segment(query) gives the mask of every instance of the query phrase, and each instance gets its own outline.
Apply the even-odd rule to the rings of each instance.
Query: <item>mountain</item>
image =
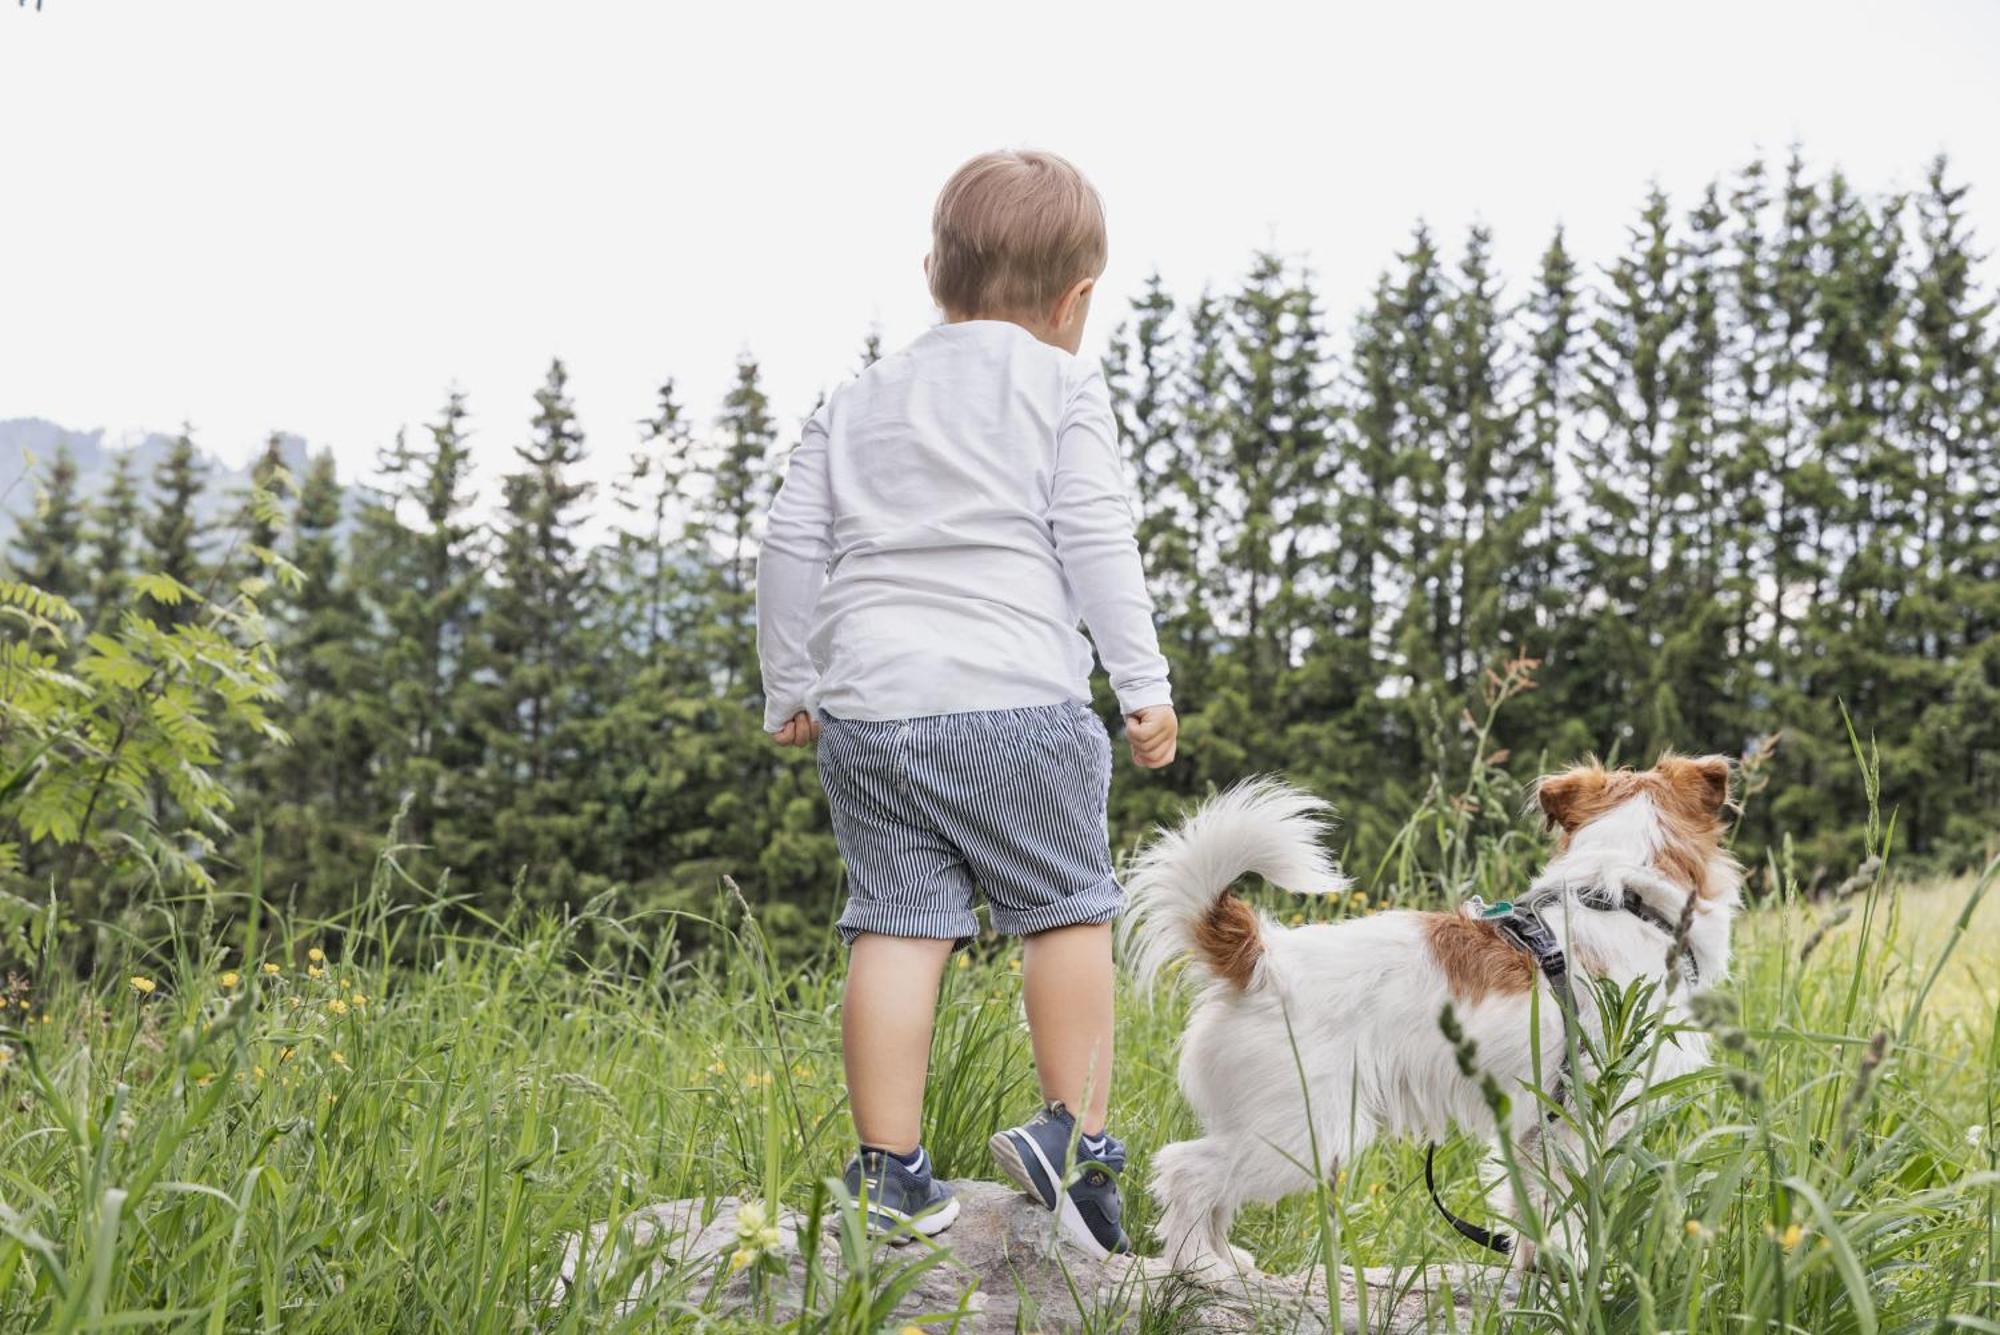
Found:
[[[131,454],[142,497],[151,499],[153,470],[172,444],[173,435],[154,432],[125,445],[108,443],[103,430],[78,431],[38,418],[0,419],[0,548],[12,537],[20,517],[33,507],[40,474],[64,444],[77,462],[80,496],[94,498],[110,474],[116,455]],[[231,466],[202,451],[208,482],[196,510],[203,521],[219,521],[235,511],[238,496],[250,481],[250,465]],[[308,456],[307,442],[300,437],[280,432],[281,447],[286,465],[296,477],[303,478]],[[31,471],[26,462],[30,454],[36,462]]]

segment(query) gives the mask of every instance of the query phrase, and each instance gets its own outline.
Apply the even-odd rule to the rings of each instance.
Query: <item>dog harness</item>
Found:
[[[1551,1095],[1552,1106],[1544,1120],[1554,1123],[1568,1097],[1569,1061],[1576,1011],[1567,958],[1560,942],[1535,905],[1501,901],[1488,907],[1476,895],[1469,903],[1479,920],[1492,922],[1500,934],[1530,956],[1555,999],[1564,1030],[1563,1050]],[[1628,912],[1677,943],[1683,938],[1682,928],[1626,886],[1612,887],[1598,880],[1577,895],[1578,905],[1591,910]],[[1512,1254],[1516,1241],[1511,1234],[1491,1230],[1458,1216],[1443,1203],[1435,1183],[1434,1162],[1437,1142],[1430,1143],[1425,1154],[1425,1184],[1436,1208],[1458,1233],[1476,1244],[1503,1255]],[[1689,985],[1699,985],[1699,966],[1692,953],[1683,947],[1676,952],[1687,967]]]

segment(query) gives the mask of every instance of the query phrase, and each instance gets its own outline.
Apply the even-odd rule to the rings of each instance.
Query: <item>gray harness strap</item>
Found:
[[[1503,904],[1480,914],[1531,957],[1555,999],[1564,1029],[1563,1051],[1551,1097],[1554,1104],[1544,1120],[1555,1122],[1569,1094],[1569,1061],[1576,1011],[1567,958],[1559,940],[1534,906]],[[1629,912],[1675,941],[1680,939],[1680,927],[1629,888],[1620,887],[1615,899],[1609,887],[1599,884],[1578,898],[1586,908]],[[1458,1216],[1443,1203],[1436,1186],[1434,1168],[1436,1141],[1428,1144],[1425,1161],[1425,1184],[1436,1209],[1457,1232],[1476,1244],[1503,1255],[1511,1254],[1516,1242],[1511,1234],[1491,1230]],[[1699,966],[1691,952],[1682,951],[1691,985],[1699,985]]]

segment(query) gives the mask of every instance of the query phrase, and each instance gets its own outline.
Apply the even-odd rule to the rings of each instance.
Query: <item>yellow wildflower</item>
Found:
[[[151,994],[155,991],[157,984],[152,980],[143,976],[134,975],[130,977],[129,982],[132,989],[143,995]]]
[[[719,1076],[726,1074],[727,1068],[724,1062],[717,1060],[707,1068],[707,1072],[712,1075]]]
[[[315,964],[309,964],[307,972],[309,978],[318,978],[324,975],[324,969]]]
[[[1787,1251],[1794,1250],[1804,1236],[1805,1231],[1801,1225],[1795,1222],[1788,1225],[1779,1239],[1780,1245]]]
[[[362,993],[357,991],[352,994],[350,1000],[352,1005],[358,1008],[363,1007],[367,1004],[367,997]]]
[[[1019,973],[1021,969],[1021,960],[1017,957],[1015,958],[1010,958],[1008,963],[1010,972],[1015,973]]]
[[[260,1081],[265,1078],[266,1073],[264,1069],[261,1065],[253,1065],[251,1072],[253,1079]]]
[[[288,1046],[281,1049],[279,1060],[281,1063],[289,1061],[297,1050],[293,1047]]]
[[[1685,1223],[1685,1233],[1690,1239],[1700,1240],[1705,1236],[1706,1231],[1700,1220],[1690,1217]]]
[[[324,962],[325,956],[322,950],[316,946],[308,950],[307,955],[308,960],[314,963]]]
[[[222,974],[219,981],[223,989],[233,989],[240,984],[240,975],[236,972],[230,971]]]
[[[1303,913],[1299,912],[1294,912],[1290,917],[1288,921],[1290,926],[1296,927],[1302,925],[1305,920]]]
[[[336,1015],[343,1015],[347,1013],[348,1009],[347,1003],[337,997],[327,1002],[327,1008]]]
[[[347,1060],[342,1052],[338,1050],[333,1050],[330,1055],[330,1059],[334,1064],[344,1068],[348,1066]]]
[[[752,1249],[745,1247],[734,1251],[730,1260],[730,1269],[732,1273],[738,1272],[748,1267],[757,1259],[756,1252]]]
[[[970,962],[969,956],[963,952],[958,952],[955,961],[955,967],[960,970],[964,970],[969,968]]]
[[[810,1078],[812,1073],[809,1067],[803,1064],[797,1064],[792,1070],[793,1079],[802,1081]]]
[[[278,975],[281,971],[281,966],[275,962],[266,961],[261,967],[261,972],[268,976],[273,976]]]
[[[295,1009],[299,1007],[303,1004],[302,998],[295,994],[286,996],[286,1004],[291,1008]]]

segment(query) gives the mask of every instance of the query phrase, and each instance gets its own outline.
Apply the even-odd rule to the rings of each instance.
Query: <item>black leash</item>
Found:
[[[1554,1104],[1544,1120],[1557,1121],[1568,1094],[1570,1052],[1575,1005],[1566,956],[1557,938],[1536,910],[1503,901],[1481,911],[1478,918],[1494,922],[1496,928],[1532,958],[1539,972],[1548,982],[1559,1007],[1564,1033],[1563,1049],[1551,1097]],[[1456,1231],[1477,1245],[1503,1255],[1512,1255],[1516,1241],[1511,1234],[1494,1231],[1459,1217],[1443,1203],[1435,1184],[1434,1163],[1437,1143],[1428,1144],[1425,1162],[1425,1182],[1435,1208]],[[1631,891],[1625,890],[1616,904],[1583,900],[1589,907],[1620,908],[1679,941],[1679,926]],[[1691,952],[1681,950],[1692,983],[1698,984],[1700,970]]]
[[[1447,1222],[1463,1236],[1475,1244],[1502,1255],[1510,1255],[1514,1247],[1514,1240],[1511,1234],[1493,1231],[1460,1217],[1443,1203],[1436,1187],[1434,1171],[1434,1159],[1438,1145],[1432,1141],[1427,1147],[1425,1162],[1425,1182],[1434,1205]]]

